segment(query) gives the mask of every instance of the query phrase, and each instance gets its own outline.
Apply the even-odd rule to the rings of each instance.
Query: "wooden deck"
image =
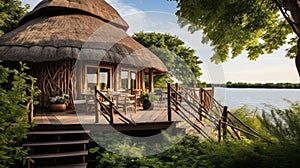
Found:
[[[81,124],[95,124],[95,114],[94,110],[91,110],[87,112],[85,112],[81,110],[80,109],[75,112],[71,110],[69,110],[62,112],[52,112],[48,109],[47,108],[43,108],[41,109],[36,109],[35,113],[34,118],[36,124],[49,124],[58,125]],[[153,110],[143,110],[142,107],[138,107],[136,113],[132,110],[128,110],[126,115],[125,116],[130,119],[134,121],[135,123],[158,122],[166,122],[168,118],[167,117],[167,103],[165,102],[156,102]],[[123,123],[118,117],[117,115],[114,116],[115,120],[114,123],[119,124]],[[109,124],[102,115],[99,124]],[[175,121],[182,121],[179,116],[174,115],[173,116],[172,120]],[[119,110],[124,114],[121,109]]]

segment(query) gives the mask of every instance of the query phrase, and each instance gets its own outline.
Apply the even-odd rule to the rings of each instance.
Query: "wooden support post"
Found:
[[[33,99],[29,100],[31,101],[30,108],[30,123],[33,122],[34,116],[34,108]]]
[[[153,70],[151,67],[149,70],[149,92],[153,92],[154,90],[154,81]]]
[[[171,121],[172,120],[171,115],[171,84],[169,83],[166,85],[168,86],[167,91],[167,98],[168,104],[167,102],[168,108],[168,121]]]
[[[203,102],[203,96],[204,98],[203,93],[203,89],[201,87],[199,91],[200,102],[201,106],[205,107],[204,103]]]
[[[222,116],[221,118],[222,122],[223,137],[223,139],[226,139],[227,129],[227,125],[228,111],[228,107],[226,106],[224,106]]]
[[[110,107],[109,111],[110,115],[110,125],[113,125],[114,121],[113,107],[113,105],[114,104],[110,103]]]
[[[222,141],[221,140],[221,120],[219,120],[218,127],[218,142]]]
[[[179,95],[177,94],[179,91],[179,86],[177,82],[175,85],[175,89],[177,92],[176,94],[175,92],[175,97],[176,103],[177,103],[180,104],[179,100],[180,101],[179,99]],[[176,111],[177,113],[179,109],[177,104],[176,105]]]
[[[145,93],[146,89],[145,84],[145,71],[143,70],[142,69],[140,78],[141,80],[141,85],[142,93]]]
[[[98,99],[97,92],[97,86],[95,86],[95,97],[96,101],[95,101],[96,103],[95,107],[96,105],[95,119],[95,123],[100,123],[100,117],[101,113],[100,112],[101,108],[99,103],[97,99]]]

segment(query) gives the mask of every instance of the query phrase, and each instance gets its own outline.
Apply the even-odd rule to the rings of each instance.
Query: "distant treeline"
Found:
[[[300,88],[300,83],[254,83],[238,82],[234,83],[234,82],[229,81],[225,84],[206,84],[207,87],[215,86],[216,87],[220,87],[237,88]]]

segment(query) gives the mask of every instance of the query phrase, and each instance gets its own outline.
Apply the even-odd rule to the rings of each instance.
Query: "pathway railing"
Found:
[[[212,96],[213,90],[211,91],[206,90],[200,88],[198,96],[196,93],[196,89],[192,87],[192,89],[180,87],[176,84],[174,88],[168,83],[168,120],[171,121],[172,119],[172,114],[175,113],[179,116],[198,132],[201,135],[205,138],[209,138],[208,133],[204,129],[205,126],[209,125],[209,122],[218,132],[218,137],[219,141],[226,138],[228,134],[233,138],[237,139],[241,139],[240,132],[256,137],[260,137],[260,135],[254,130],[241,121],[240,119],[230,112],[228,110],[227,106],[224,106],[220,103]]]

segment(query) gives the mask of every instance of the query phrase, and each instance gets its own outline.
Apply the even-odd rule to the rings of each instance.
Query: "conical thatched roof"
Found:
[[[20,26],[14,30],[0,37],[0,60],[9,61],[24,61],[35,62],[56,61],[66,59],[84,59],[114,63],[123,63],[124,61],[138,67],[147,67],[152,68],[165,73],[167,70],[163,63],[154,54],[127,35],[125,31],[128,29],[128,25],[120,16],[117,11],[103,0],[44,0],[31,12],[20,21]]]

